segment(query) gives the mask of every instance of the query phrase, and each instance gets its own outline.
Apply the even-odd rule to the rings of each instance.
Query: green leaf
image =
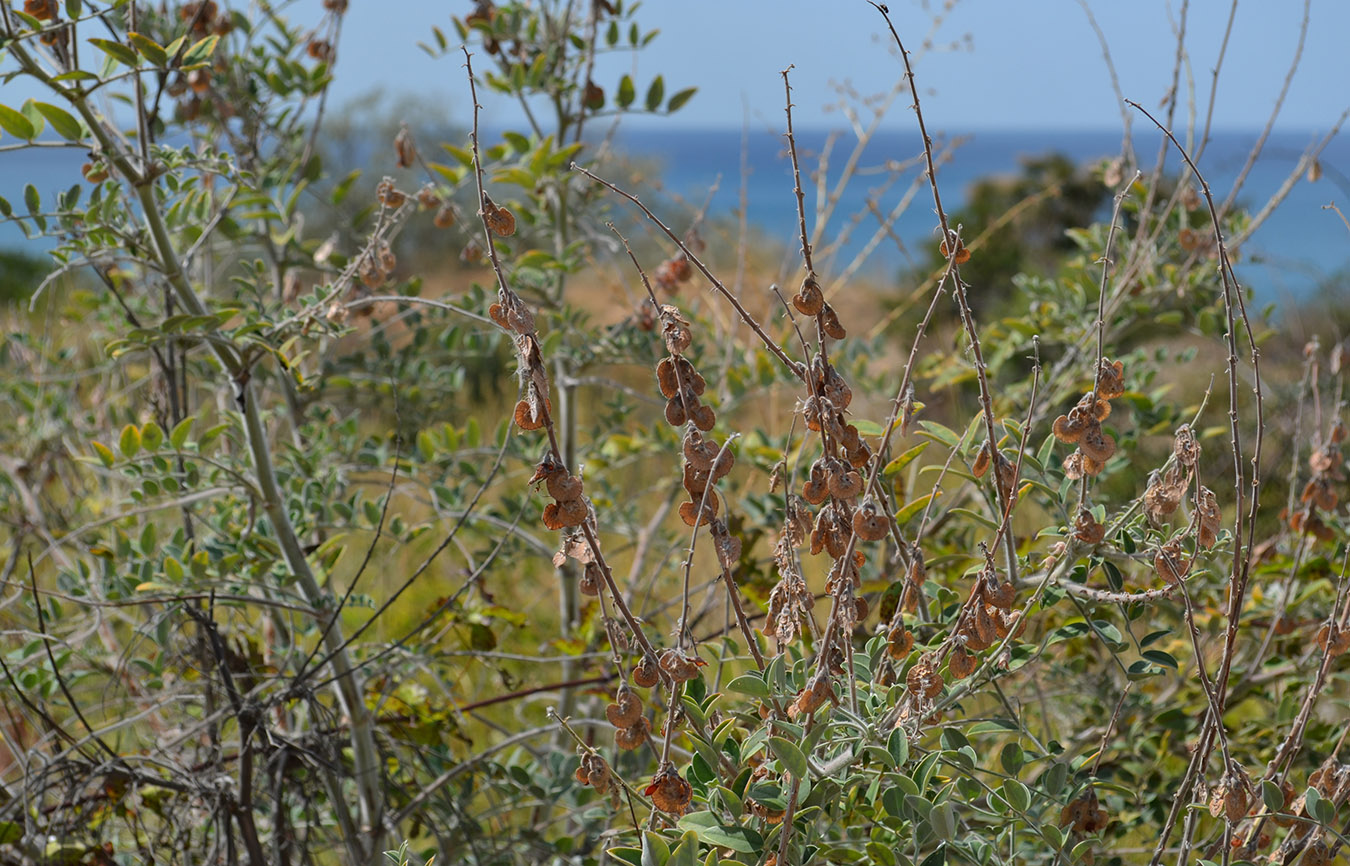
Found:
[[[75,117],[57,106],[36,101],[35,107],[59,135],[70,141],[79,141],[84,137],[81,125]]]
[[[25,204],[30,214],[36,215],[39,213],[41,204],[39,192],[32,183],[24,185],[24,196]]]
[[[761,676],[751,673],[734,678],[726,686],[727,690],[760,698],[768,698],[772,692]]]
[[[1014,779],[1006,779],[1001,786],[1003,797],[1016,811],[1025,813],[1030,805],[1030,793],[1025,785]]]
[[[921,513],[933,497],[932,493],[923,496],[908,503],[896,513],[896,520],[898,524],[902,526]]]
[[[1002,748],[1000,754],[1000,762],[1005,771],[1011,775],[1016,776],[1025,763],[1025,756],[1020,746],[1016,743],[1006,743]]]
[[[680,91],[674,94],[667,103],[666,110],[669,114],[678,110],[690,100],[697,92],[697,88],[692,87]]]
[[[669,866],[697,866],[697,853],[698,849],[697,836],[693,831],[689,831],[684,836],[679,844],[673,852],[668,862]]]
[[[156,451],[163,442],[164,436],[162,429],[157,423],[152,420],[146,423],[143,427],[140,434],[142,447],[148,451]]]
[[[953,449],[959,446],[961,438],[958,434],[946,426],[930,420],[920,420],[919,424],[923,429],[923,434]]]
[[[625,74],[620,81],[617,96],[617,104],[622,108],[628,108],[633,102],[636,95],[634,83],[630,75]]]
[[[65,8],[67,17],[71,19],[77,19],[81,17],[83,13],[83,9],[82,0],[65,0]]]
[[[182,450],[196,418],[191,416],[184,419],[174,426],[169,436],[169,440],[172,446],[177,450]]]
[[[887,749],[896,767],[902,767],[908,759],[909,750],[907,737],[902,729],[898,727],[889,732],[887,743]]]
[[[662,75],[657,75],[650,85],[645,98],[645,104],[648,111],[656,111],[660,106],[664,96],[664,83]]]
[[[92,38],[87,40],[106,54],[124,65],[133,68],[138,67],[140,59],[136,52],[121,43],[111,40],[99,38]]]
[[[140,450],[141,444],[141,437],[139,431],[135,425],[127,424],[122,431],[119,440],[119,449],[123,455],[129,458],[133,456]]]
[[[157,67],[164,67],[168,65],[169,57],[166,49],[151,39],[138,32],[132,31],[127,33],[127,38],[139,53]]]
[[[181,67],[187,67],[203,63],[211,57],[219,41],[219,35],[211,35],[195,43],[184,53],[181,63]]]
[[[167,557],[164,562],[164,571],[166,576],[170,579],[176,582],[180,582],[184,579],[185,573],[182,565],[175,557]]]
[[[810,771],[806,756],[797,745],[786,739],[779,737],[770,737],[768,742],[775,755],[789,772],[797,779],[805,779]]]
[[[0,127],[6,132],[18,138],[29,140],[35,136],[35,130],[31,122],[21,113],[5,105],[0,105]]]
[[[650,830],[643,832],[643,842],[641,860],[641,866],[665,866],[670,856],[670,849],[662,838]]]
[[[91,447],[105,467],[111,468],[114,464],[116,459],[115,455],[111,449],[99,442],[93,440]]]
[[[1270,780],[1264,780],[1262,783],[1262,799],[1268,811],[1276,814],[1284,809],[1284,796],[1281,787]]]

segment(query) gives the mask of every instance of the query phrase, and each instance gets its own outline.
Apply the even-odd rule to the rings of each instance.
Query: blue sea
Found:
[[[745,183],[746,221],[758,235],[795,257],[799,243],[791,168],[782,134],[769,128],[691,130],[622,129],[615,140],[615,149],[649,169],[630,190],[658,205],[677,231],[706,203],[711,224],[735,227]],[[846,233],[832,264],[836,272],[872,243],[862,271],[873,276],[894,274],[923,256],[919,246],[936,242],[934,209],[918,160],[922,150],[917,130],[878,131],[858,161],[858,172],[839,195],[816,252]],[[1285,200],[1242,248],[1239,275],[1264,303],[1302,297],[1323,286],[1350,292],[1350,231],[1326,205],[1332,201],[1350,206],[1350,138],[1331,142],[1320,157],[1321,178],[1310,183],[1303,174]],[[947,212],[958,212],[972,183],[983,176],[1016,174],[1022,159],[1057,152],[1085,164],[1114,157],[1122,151],[1121,134],[1110,131],[976,131],[935,137],[936,145],[954,145],[937,172]],[[76,149],[43,148],[0,154],[0,193],[21,213],[23,184],[33,182],[46,201],[78,180],[85,153]],[[1298,166],[1301,155],[1320,137],[1316,131],[1273,133],[1247,179],[1238,203],[1258,210]],[[1253,130],[1216,132],[1198,164],[1220,202],[1232,185],[1259,133]],[[823,129],[797,132],[809,230],[814,230],[819,196],[813,178],[830,135]],[[831,192],[844,169],[854,138],[847,132],[838,137],[829,153],[827,179]],[[1140,164],[1151,168],[1158,154],[1159,137],[1136,130],[1134,143]],[[877,235],[879,222],[867,206],[869,198],[882,213],[890,213],[908,193],[913,198],[893,224],[893,233]],[[26,240],[14,224],[0,224],[0,247],[33,250],[47,245]],[[886,187],[887,172],[878,169],[888,163],[906,165],[897,181]],[[734,232],[724,231],[714,242],[735,243]],[[966,237],[973,237],[983,226],[964,226]],[[1169,155],[1168,170],[1177,171],[1180,161]]]
[[[656,168],[647,185],[695,210],[702,207],[713,184],[718,184],[709,204],[709,216],[734,220],[745,183],[747,222],[796,255],[798,227],[791,166],[782,134],[767,130],[714,129],[686,131],[626,131],[617,136],[619,151],[646,156]],[[1350,139],[1334,139],[1320,155],[1321,179],[1309,183],[1304,172],[1283,202],[1241,249],[1240,277],[1264,303],[1305,296],[1320,286],[1350,288],[1350,231],[1326,204],[1350,205]],[[851,236],[835,261],[846,262],[865,247],[880,225],[866,203],[872,197],[881,213],[889,213],[909,190],[911,179],[921,184],[894,225],[895,239],[887,235],[868,257],[871,273],[894,272],[923,255],[915,247],[938,242],[932,197],[916,163],[904,171],[902,179],[880,192],[886,174],[874,170],[889,160],[899,163],[915,160],[923,151],[916,131],[878,131],[858,161],[860,172],[843,190],[821,237],[826,244],[847,228]],[[946,211],[959,211],[972,184],[982,177],[1016,174],[1025,158],[1059,152],[1080,163],[1095,163],[1121,154],[1122,135],[1113,131],[977,131],[935,138],[935,145],[954,144],[948,159],[936,169]],[[1246,180],[1236,204],[1257,210],[1277,191],[1320,135],[1312,131],[1272,133]],[[1214,132],[1198,164],[1219,204],[1231,188],[1260,132],[1255,130]],[[810,232],[819,199],[811,174],[819,164],[830,134],[820,129],[796,133]],[[827,185],[832,191],[851,152],[853,135],[840,135],[829,152]],[[1139,163],[1150,171],[1158,157],[1159,137],[1135,131],[1134,145]],[[1169,153],[1166,169],[1174,174],[1183,164]],[[963,234],[971,238],[984,227],[967,225]]]

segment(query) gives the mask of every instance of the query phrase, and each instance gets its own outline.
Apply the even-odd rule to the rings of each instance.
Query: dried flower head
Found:
[[[687,809],[692,799],[692,789],[690,785],[671,764],[666,764],[656,775],[651,784],[643,791],[658,809],[671,814],[682,815]]]

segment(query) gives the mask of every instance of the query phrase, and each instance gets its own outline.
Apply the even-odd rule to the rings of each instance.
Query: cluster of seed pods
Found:
[[[1300,495],[1299,507],[1286,515],[1290,528],[1299,533],[1310,535],[1320,540],[1329,541],[1335,539],[1335,534],[1322,518],[1318,511],[1333,512],[1340,501],[1336,488],[1345,478],[1343,471],[1344,462],[1340,447],[1347,437],[1348,431],[1343,422],[1337,417],[1323,443],[1315,447],[1308,460],[1311,476]]]
[[[1053,425],[1053,433],[1060,441],[1077,445],[1076,449],[1064,459],[1063,466],[1067,476],[1075,480],[1100,474],[1116,449],[1116,441],[1103,431],[1101,424],[1112,413],[1109,401],[1124,394],[1123,362],[1102,358],[1099,365],[1096,384],[1093,390],[1086,394],[1070,412],[1057,418]]]

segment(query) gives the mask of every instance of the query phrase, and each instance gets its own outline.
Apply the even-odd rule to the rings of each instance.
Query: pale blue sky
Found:
[[[648,121],[694,127],[739,127],[748,110],[753,124],[781,127],[783,98],[779,71],[792,63],[797,122],[804,128],[837,125],[842,121],[826,108],[838,101],[836,85],[847,84],[865,96],[890,87],[899,71],[879,14],[863,0],[646,0],[638,14],[644,28],[658,27],[662,34],[640,56],[612,55],[599,64],[594,78],[610,92],[621,74],[632,70],[641,87],[658,71],[665,76],[667,94],[694,85],[700,93],[675,119]],[[912,53],[922,47],[936,9],[952,6],[916,68],[929,121],[935,129],[1120,128],[1120,115],[1098,41],[1078,0],[891,0],[891,15]],[[351,0],[340,48],[334,107],[379,87],[388,97],[411,93],[433,113],[463,123],[468,99],[458,54],[434,60],[417,47],[437,24],[453,39],[450,15],[471,9],[471,0]],[[1220,81],[1214,121],[1218,128],[1259,127],[1273,106],[1296,46],[1303,5],[1299,0],[1241,0]],[[1325,130],[1350,103],[1350,0],[1311,0],[1311,23],[1301,63],[1281,115],[1280,128]],[[1087,0],[1109,41],[1125,95],[1153,107],[1165,96],[1176,46],[1172,28],[1181,0]],[[1181,81],[1204,104],[1230,7],[1228,0],[1192,0],[1187,37],[1190,64]],[[484,96],[486,124],[497,127],[519,123],[519,108]],[[11,105],[38,94],[25,81],[0,85],[0,99]],[[315,20],[321,0],[294,0],[286,9],[297,20]],[[913,121],[903,102],[887,116],[887,127],[908,127]]]
[[[689,126],[740,126],[747,104],[754,123],[782,124],[781,69],[792,63],[797,121],[804,126],[833,125],[839,119],[825,108],[838,100],[833,84],[848,83],[864,96],[891,86],[899,63],[889,52],[880,15],[863,0],[646,0],[637,16],[644,27],[660,27],[661,35],[636,59],[639,83],[663,72],[668,93],[685,86],[699,86],[699,94],[673,122]],[[958,0],[936,33],[933,50],[921,59],[917,72],[930,122],[937,128],[1119,127],[1120,116],[1098,40],[1078,0]],[[400,0],[397,4],[352,0],[344,34],[336,94],[339,101],[379,84],[391,92],[412,90],[430,102],[448,101],[451,116],[458,120],[467,101],[459,60],[432,60],[415,47],[436,23],[453,37],[448,15],[470,8],[468,0]],[[1214,124],[1227,128],[1260,126],[1273,105],[1296,46],[1303,5],[1299,0],[1243,0],[1239,7],[1219,85]],[[1164,96],[1171,76],[1175,46],[1172,25],[1181,3],[1161,0],[1090,0],[1090,5],[1108,39],[1124,94],[1151,108]],[[1326,129],[1350,103],[1350,0],[1311,0],[1311,22],[1301,64],[1281,115],[1280,127]],[[1226,0],[1192,0],[1188,26],[1189,73],[1198,99],[1206,101],[1230,5]],[[912,53],[922,45],[940,1],[891,0],[891,15]],[[597,71],[596,80],[607,88],[634,64],[631,56],[617,56]],[[520,116],[512,106],[487,101],[487,121],[495,126],[514,123]],[[912,125],[911,113],[897,109],[888,116],[887,126]],[[319,0],[300,0],[294,11],[317,5]]]

